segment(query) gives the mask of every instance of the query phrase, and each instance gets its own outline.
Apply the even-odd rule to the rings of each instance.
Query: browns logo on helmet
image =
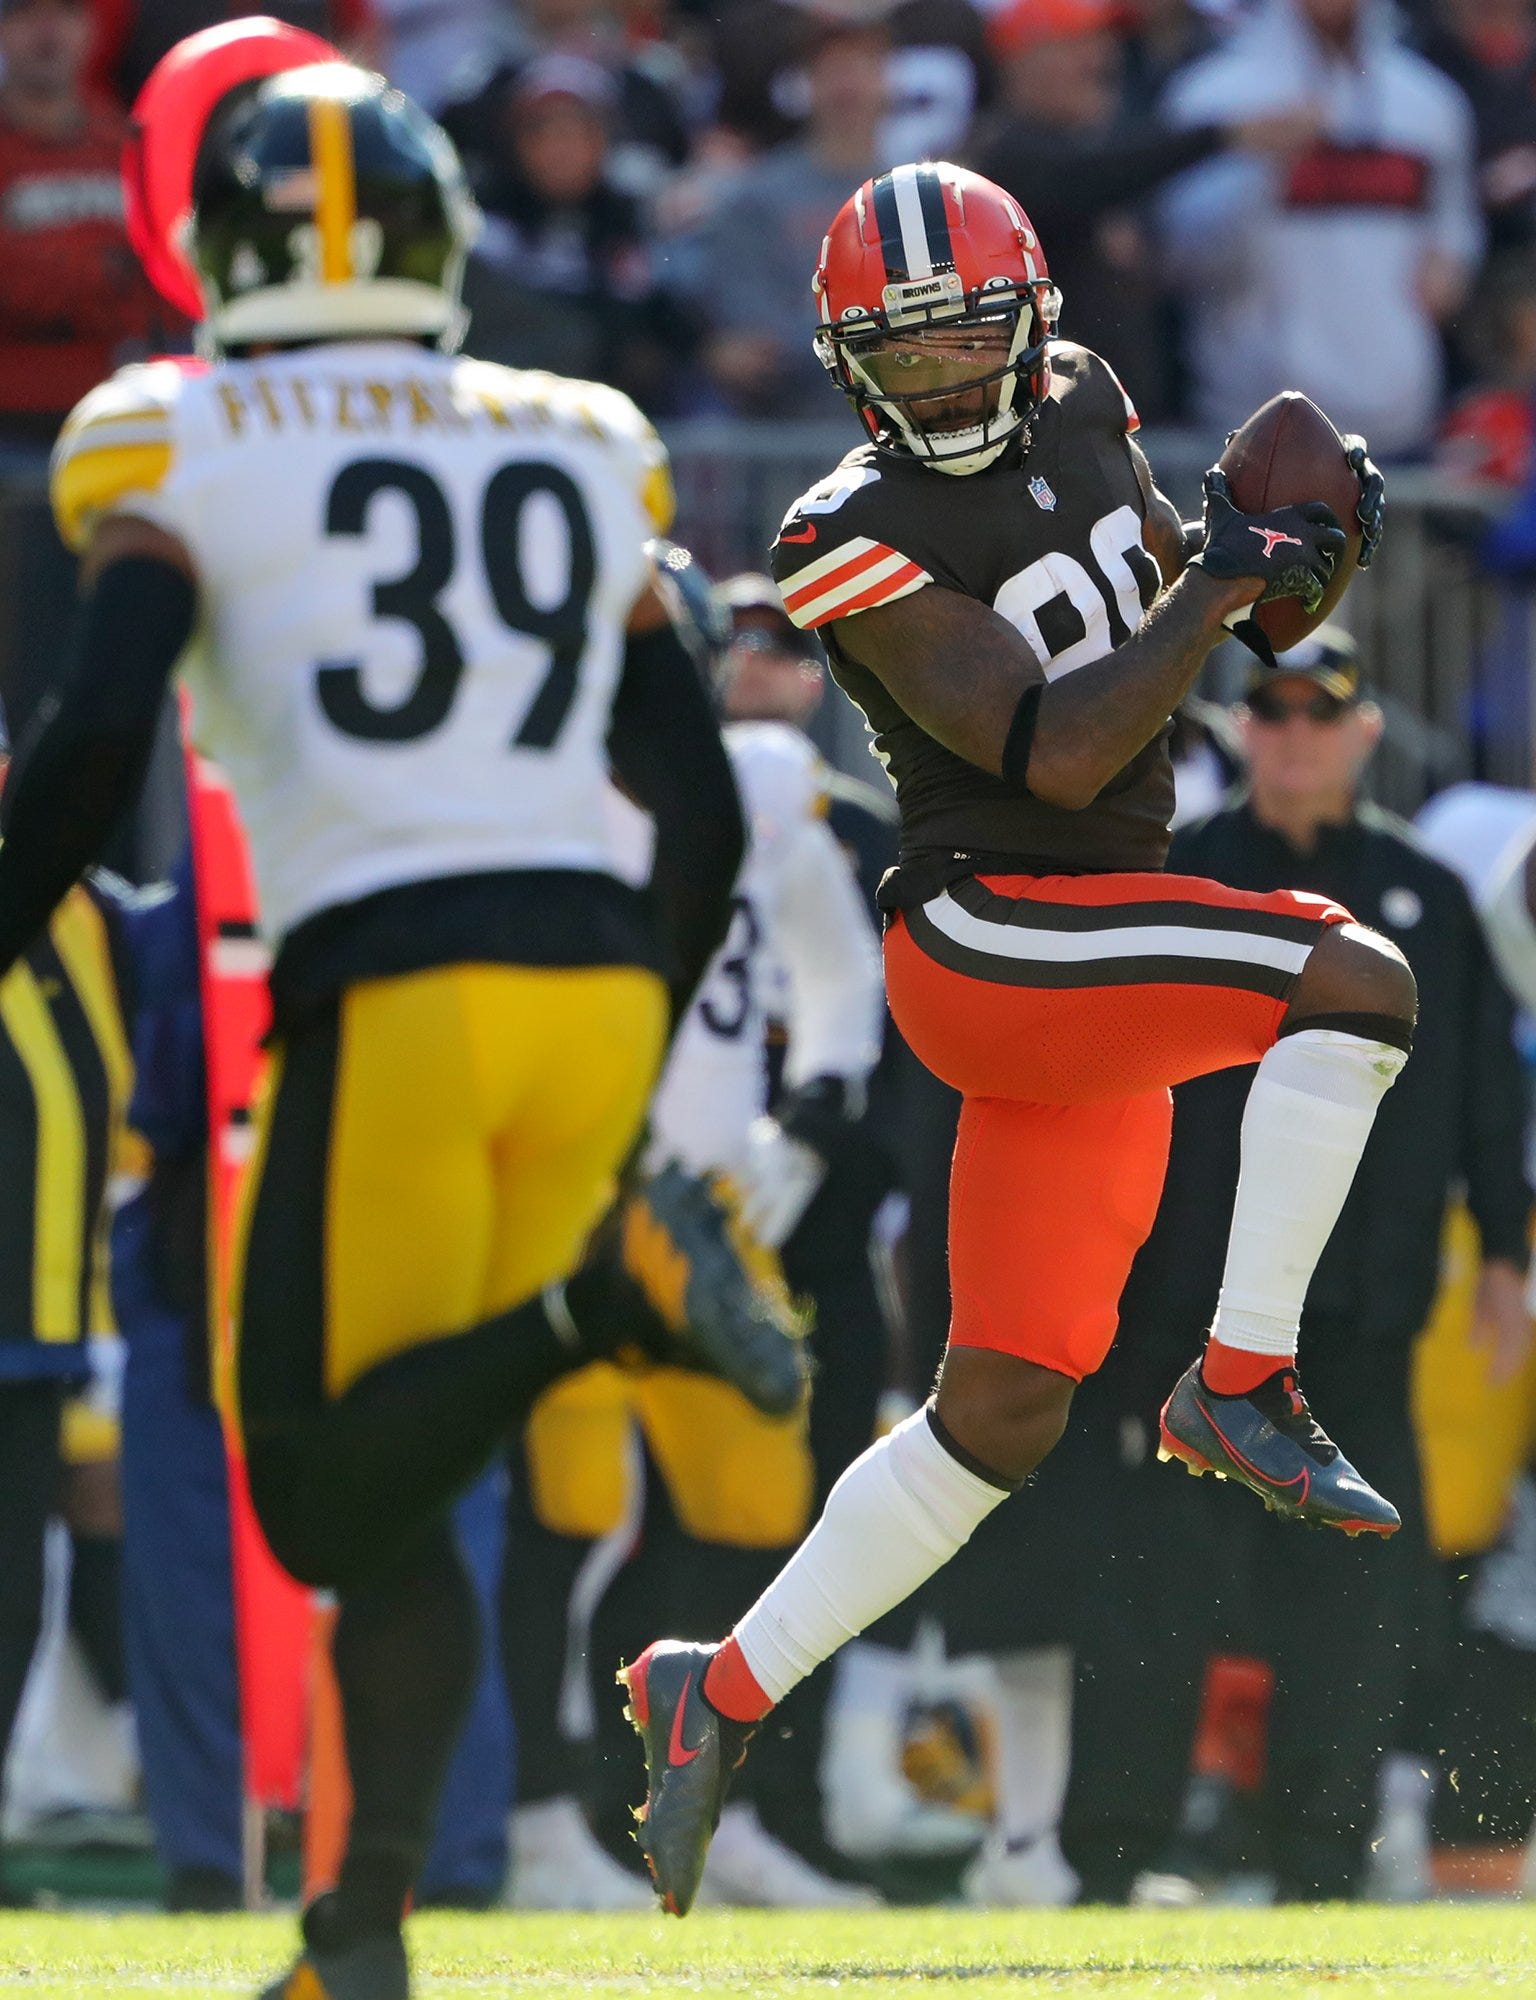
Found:
[[[905,164],[864,183],[839,212],[825,240],[813,284],[820,320],[814,339],[817,355],[854,407],[876,444],[952,474],[970,474],[993,464],[1038,408],[1050,383],[1047,346],[1062,305],[1035,232],[1021,206],[1001,188],[970,170],[947,163]]]

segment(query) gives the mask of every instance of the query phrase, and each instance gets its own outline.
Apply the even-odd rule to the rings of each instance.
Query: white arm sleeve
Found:
[[[1510,842],[1500,857],[1479,905],[1496,967],[1517,1002],[1528,1011],[1536,1012],[1536,924],[1528,908],[1525,887],[1525,864],[1536,837],[1536,827]]]
[[[773,941],[788,974],[790,990],[789,1048],[784,1079],[791,1088],[823,1074],[861,1080],[872,1070],[879,1054],[884,1007],[881,953],[872,917],[864,908],[848,859],[825,820],[809,817],[784,834],[784,851],[777,871],[771,925]]]

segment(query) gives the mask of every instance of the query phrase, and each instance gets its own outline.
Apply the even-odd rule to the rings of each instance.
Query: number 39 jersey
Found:
[[[1146,502],[1127,443],[1136,415],[1108,364],[1080,346],[1052,343],[1050,393],[1033,422],[1027,451],[977,475],[953,478],[866,445],[791,508],[772,551],[773,572],[794,622],[821,632],[836,681],[864,712],[898,797],[902,827],[902,902],[938,870],[956,873],[956,864],[1035,873],[1158,869],[1165,859],[1173,800],[1172,770],[1163,740],[1148,746],[1081,812],[1054,807],[948,751],[907,715],[876,675],[858,665],[840,645],[838,621],[934,584],[982,600],[1019,629],[1049,681],[1105,654],[1130,636],[1160,588],[1160,572],[1144,541]]]
[[[55,449],[52,498],[63,537],[78,547],[104,512],[138,515],[177,535],[190,550],[199,580],[200,628],[183,670],[194,699],[197,741],[229,771],[250,838],[266,929],[279,939],[309,916],[399,885],[508,870],[613,871],[602,801],[608,772],[605,744],[630,610],[647,574],[644,542],[670,519],[670,485],[660,441],[632,403],[614,390],[437,354],[398,342],[346,342],[196,369],[171,361],[126,368],[83,400]]]

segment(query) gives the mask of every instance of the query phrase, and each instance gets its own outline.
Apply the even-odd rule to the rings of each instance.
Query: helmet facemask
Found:
[[[1050,281],[994,277],[966,296],[952,271],[943,281],[887,285],[879,312],[856,306],[816,330],[817,355],[851,402],[877,445],[957,476],[989,468],[1024,430],[1049,388],[1048,343],[1060,310],[1060,295]]]

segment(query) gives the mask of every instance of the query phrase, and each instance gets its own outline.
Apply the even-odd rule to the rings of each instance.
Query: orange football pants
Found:
[[[1297,978],[1324,928],[1350,919],[1341,906],[1300,892],[1251,893],[1197,878],[1151,874],[969,877],[891,921],[884,948],[892,1016],[920,1061],[964,1096],[950,1190],[951,1344],[1006,1351],[1077,1380],[1099,1368],[1115,1336],[1120,1292],[1156,1214],[1168,1158],[1172,1085],[1225,1067],[1257,1062],[1278,1035]]]

